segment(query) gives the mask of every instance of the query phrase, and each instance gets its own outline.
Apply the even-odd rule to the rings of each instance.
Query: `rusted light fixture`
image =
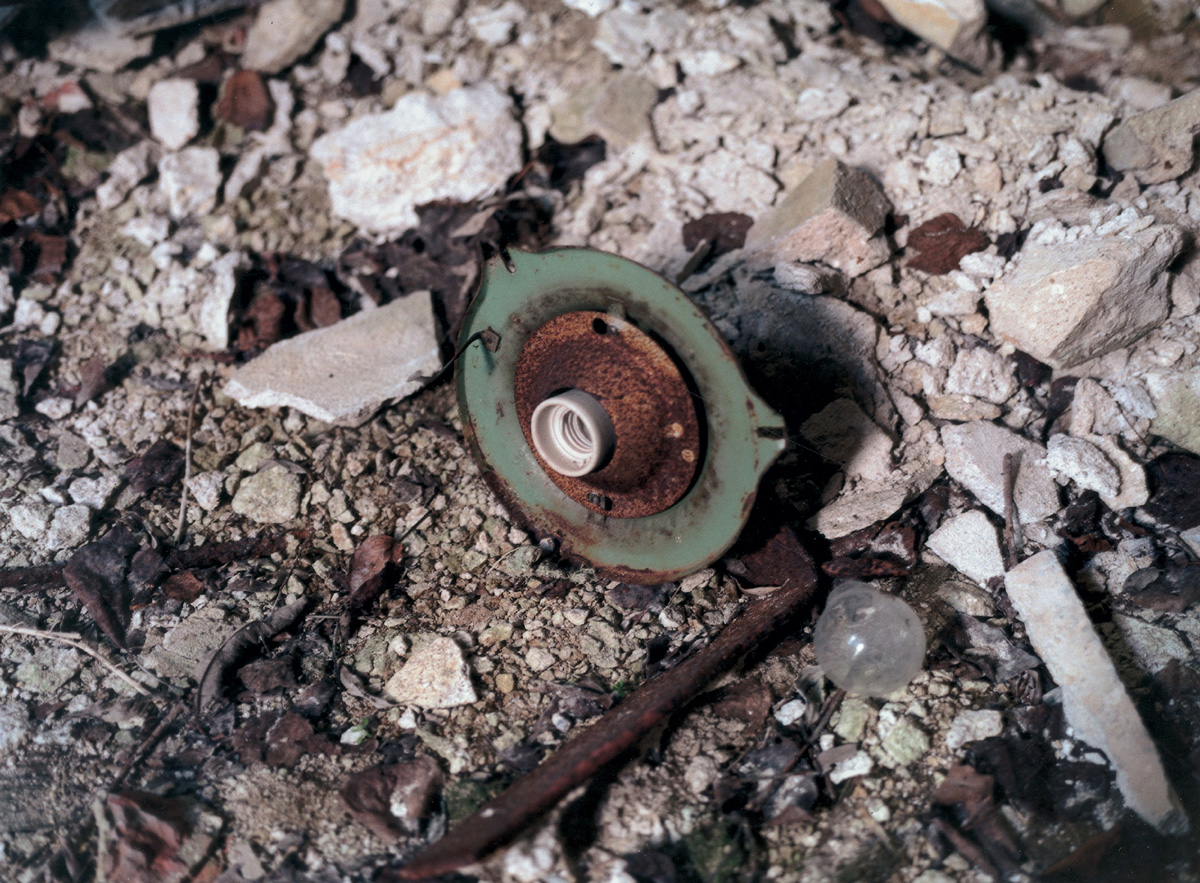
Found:
[[[458,399],[468,443],[487,483],[521,525],[567,557],[586,562],[602,572],[632,582],[659,582],[677,578],[712,562],[732,544],[746,521],[760,478],[784,447],[784,422],[750,389],[732,352],[694,304],[675,286],[635,262],[593,250],[568,248],[534,253],[510,252],[508,266],[498,255],[487,264],[478,292],[464,320],[457,371]]]

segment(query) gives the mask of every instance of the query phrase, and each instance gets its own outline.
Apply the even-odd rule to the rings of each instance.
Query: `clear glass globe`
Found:
[[[922,668],[925,652],[925,640],[923,626],[915,611],[904,601],[863,582],[847,581],[835,587],[814,630],[814,648],[818,662],[831,681],[849,693],[868,696],[884,696],[906,686]]]

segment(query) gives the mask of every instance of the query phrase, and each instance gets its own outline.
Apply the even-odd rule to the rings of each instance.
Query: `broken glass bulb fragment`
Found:
[[[863,582],[847,581],[834,588],[815,627],[813,642],[818,662],[831,681],[849,693],[868,696],[884,696],[906,686],[922,668],[925,651],[925,639],[922,624],[913,609],[902,600]]]

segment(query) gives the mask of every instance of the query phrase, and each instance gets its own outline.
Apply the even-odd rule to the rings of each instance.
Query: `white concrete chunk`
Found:
[[[246,68],[272,74],[282,71],[311,51],[326,31],[342,18],[345,11],[345,0],[270,0],[259,8],[257,17],[246,33],[241,65]]]
[[[419,224],[415,207],[439,200],[467,202],[496,193],[521,166],[522,129],[513,117],[512,100],[494,85],[482,84],[437,98],[417,91],[403,96],[389,112],[364,116],[314,142],[310,155],[324,166],[334,213],[366,229],[381,232],[405,230]]]
[[[879,184],[865,172],[831,159],[821,163],[772,210],[759,219],[748,233],[747,248],[760,252],[760,260],[765,258],[768,266],[784,261],[821,261],[852,276],[858,276],[886,261],[891,251],[881,232],[892,206]]]
[[[1025,624],[1031,643],[1062,690],[1064,711],[1076,737],[1105,753],[1115,771],[1117,784],[1128,806],[1160,831],[1180,835],[1189,826],[1178,798],[1167,780],[1158,753],[1068,577],[1052,550],[1046,550],[1024,561],[1006,575],[1007,593]]]
[[[237,371],[225,386],[225,393],[247,407],[292,407],[325,422],[359,426],[387,401],[408,396],[423,386],[421,381],[411,379],[416,374],[432,374],[440,368],[441,359],[429,292],[416,292],[375,310],[364,311],[326,328],[314,330],[277,343]]]
[[[1026,246],[1005,275],[988,289],[985,295],[992,332],[1041,361],[1056,368],[1066,368],[1130,344],[1165,320],[1169,310],[1169,277],[1165,270],[1183,246],[1179,229],[1171,226],[1155,225],[1130,235],[1093,236],[1061,241],[1036,242]]]
[[[396,702],[428,709],[456,707],[473,703],[478,700],[471,681],[470,671],[461,649],[452,639],[438,636],[434,638],[411,654],[403,666],[385,685],[385,693]]]
[[[825,457],[839,464],[847,476],[854,479],[882,480],[892,472],[892,453],[896,440],[871,420],[856,403],[849,399],[837,399],[804,422],[799,433]]]
[[[1003,459],[1005,454],[1014,454],[1014,501],[1021,524],[1033,524],[1055,514],[1059,508],[1057,487],[1046,464],[1046,451],[1043,447],[1004,428],[985,421],[945,426],[941,433],[946,455],[946,471],[969,490],[987,507],[1003,518],[1004,512],[1003,487]]]
[[[198,134],[200,129],[199,110],[199,88],[195,80],[171,78],[159,81],[151,87],[147,96],[147,109],[151,133],[155,139],[169,150],[179,150]]]
[[[1160,183],[1178,178],[1190,170],[1194,161],[1194,141],[1200,130],[1200,89],[1196,89],[1160,107],[1133,116],[1113,128],[1105,138],[1103,148],[1105,158],[1110,168],[1131,172],[1138,181],[1144,185]]]
[[[205,147],[190,147],[163,157],[158,164],[160,178],[159,186],[168,199],[170,216],[175,219],[181,219],[191,215],[204,215],[216,206],[218,190],[223,179],[219,167],[219,154],[216,149]]]
[[[898,23],[913,33],[949,54],[963,61],[980,67],[987,60],[988,52],[984,31],[987,21],[987,11],[983,0],[880,0],[881,4]]]
[[[1047,462],[1050,469],[1086,489],[1094,490],[1103,496],[1114,497],[1119,493],[1121,485],[1120,474],[1117,468],[1097,446],[1086,440],[1058,433],[1050,438],[1047,445]]]
[[[926,546],[948,564],[978,584],[984,584],[990,579],[1004,574],[1004,565],[996,529],[981,510],[972,510],[945,521],[929,538]]]

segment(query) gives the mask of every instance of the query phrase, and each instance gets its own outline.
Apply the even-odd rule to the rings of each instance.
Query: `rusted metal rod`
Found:
[[[642,739],[704,689],[717,676],[730,670],[739,660],[802,610],[813,598],[818,580],[810,559],[804,571],[795,573],[784,587],[762,598],[754,600],[719,634],[712,643],[676,667],[658,675],[572,740],[538,767],[475,812],[406,865],[383,876],[382,881],[420,880],[446,873],[479,860],[506,843],[570,792],[604,767],[633,749]]]

